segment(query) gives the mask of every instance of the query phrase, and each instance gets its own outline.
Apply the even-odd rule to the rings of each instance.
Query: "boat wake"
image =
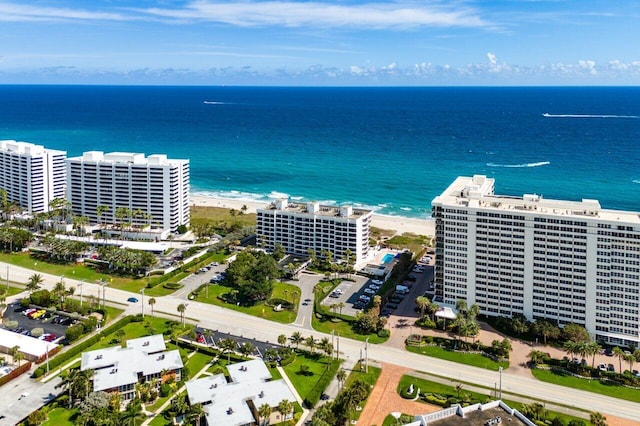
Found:
[[[634,119],[639,119],[640,116],[632,115],[607,115],[585,114],[555,114],[543,113],[542,116],[550,118],[611,118]]]
[[[640,184],[640,179],[635,179],[631,181],[634,183],[639,184]]]
[[[221,105],[226,104],[225,102],[213,101],[206,101],[206,100],[202,103],[209,105]]]
[[[489,167],[513,168],[525,168],[538,167],[548,165],[551,163],[548,161],[544,161],[542,162],[531,163],[517,164],[505,164],[487,163],[486,165]]]

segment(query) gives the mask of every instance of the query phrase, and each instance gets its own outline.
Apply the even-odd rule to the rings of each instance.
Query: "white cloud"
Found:
[[[273,25],[287,27],[346,27],[375,29],[406,28],[429,26],[442,27],[488,27],[492,24],[484,20],[475,9],[467,7],[457,8],[455,6],[431,5],[410,2],[368,3],[350,5],[325,2],[274,1],[217,2],[199,1],[192,2],[184,8],[178,9],[157,8],[137,9],[137,11],[158,17],[180,20],[217,22],[240,26],[262,26]]]
[[[495,54],[494,53],[488,52],[487,55],[487,57],[490,63],[494,65],[498,64],[497,63],[497,58]]]
[[[0,2],[0,21],[9,22],[67,20],[112,20],[119,21],[133,19],[122,14],[78,9],[43,7],[11,3]]]

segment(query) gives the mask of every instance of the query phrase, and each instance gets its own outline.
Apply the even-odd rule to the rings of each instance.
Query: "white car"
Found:
[[[370,294],[372,295],[376,294],[376,291],[370,288],[365,288],[363,292],[366,294]]]
[[[382,285],[384,283],[380,280],[371,280],[372,284],[378,285]]]
[[[380,288],[380,286],[378,285],[372,284],[368,286],[368,288],[374,290],[374,291],[378,291]]]

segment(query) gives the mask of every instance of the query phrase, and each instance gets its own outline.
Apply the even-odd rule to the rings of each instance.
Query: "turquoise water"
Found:
[[[390,253],[386,254],[385,255],[382,259],[382,261],[384,264],[388,264],[388,263],[392,262],[395,256],[392,254],[388,254]]]
[[[309,200],[371,208],[382,214],[429,218],[431,201],[459,175],[485,174],[496,179],[496,193],[508,195],[535,193],[551,198],[578,200],[585,198],[598,199],[605,208],[640,211],[640,195],[640,87],[509,88],[316,88],[57,86],[0,86],[0,139],[26,140],[77,155],[89,150],[165,153],[171,157],[190,159],[192,191],[199,193],[250,201],[285,196],[302,201]]]

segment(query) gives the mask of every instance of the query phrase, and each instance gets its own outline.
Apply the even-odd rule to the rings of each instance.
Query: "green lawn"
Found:
[[[457,397],[458,393],[455,387],[459,382],[452,380],[452,385],[448,385],[406,375],[401,378],[396,392],[400,393],[401,390],[408,388],[410,384],[414,384],[414,389],[420,389],[422,393],[434,393],[450,397]],[[460,395],[467,394],[471,395],[471,397],[484,403],[491,400],[490,394],[492,390],[488,388],[486,393],[479,393],[466,389],[467,384],[461,383],[462,387],[460,391]],[[581,420],[587,424],[591,424],[584,418],[576,417],[552,411],[548,411],[547,419],[552,419],[555,417],[560,417],[567,423],[572,420]],[[503,398],[503,401],[512,408],[520,410],[523,404]],[[427,404],[421,397],[418,401]]]
[[[496,362],[489,358],[479,354],[458,352],[450,351],[437,346],[422,346],[424,347],[406,345],[407,351],[420,354],[447,360],[459,363],[487,369],[495,371],[498,371],[500,366],[507,370],[509,363],[507,362]]]
[[[8,289],[7,290],[6,283],[4,283],[0,282],[0,288],[5,291],[4,295],[7,297],[13,296],[20,293],[25,291],[25,286],[17,283],[10,282]]]
[[[314,316],[312,319],[312,327],[317,331],[329,334],[334,331],[335,335],[360,341],[364,341],[369,337],[369,343],[374,344],[379,344],[388,340],[388,337],[381,337],[376,334],[365,335],[356,333],[352,328],[350,323],[344,321],[338,322],[333,322],[324,318],[321,321]]]
[[[193,379],[200,371],[202,369],[211,362],[212,358],[210,355],[202,354],[204,353],[197,352],[189,358],[185,366],[189,369],[189,379]]]
[[[70,409],[59,407],[48,412],[48,420],[41,425],[46,426],[64,426],[68,425],[70,426],[75,425],[71,419],[78,411],[78,409]]]
[[[278,312],[274,311],[273,307],[267,306],[261,303],[249,307],[241,306],[226,303],[218,297],[229,292],[232,288],[217,284],[208,286],[208,290],[203,289],[195,299],[197,301],[211,304],[238,311],[250,315],[285,324],[295,321],[296,316],[296,312],[290,311],[282,311]],[[273,296],[285,299],[285,289],[287,292],[287,299],[291,301],[295,297],[298,302],[300,298],[300,289],[296,286],[288,283],[276,282],[274,285]]]
[[[373,387],[374,387],[381,373],[381,369],[376,367],[370,366],[368,368],[368,372],[365,372],[365,367],[364,363],[357,362],[353,370],[349,375],[346,380],[343,386],[345,387],[348,386],[356,380],[361,380]],[[362,412],[362,409],[352,414],[352,419],[357,420]],[[365,408],[368,399],[359,404],[363,410]]]
[[[286,374],[302,399],[305,399],[322,375],[327,369],[328,361],[327,357],[317,352],[313,354],[302,351],[297,352],[296,360],[290,364],[283,367]],[[301,365],[305,365],[310,368],[306,374],[301,373],[300,368]]]
[[[231,209],[218,207],[204,206],[190,206],[190,217],[192,225],[196,223],[205,222],[231,222],[229,223],[237,222],[244,226],[256,226],[256,214],[253,213],[249,214],[239,214],[231,215]]]
[[[179,288],[173,289],[164,288],[163,284],[159,284],[153,287],[145,289],[145,298],[152,297],[160,297],[172,294],[183,287],[182,285],[179,285]],[[167,282],[175,282],[173,279]],[[145,301],[145,302],[149,299],[146,299]]]
[[[628,388],[608,382],[601,382],[597,380],[589,380],[571,376],[558,371],[554,371],[538,369],[531,369],[533,375],[539,380],[564,386],[596,393],[612,397],[636,402],[640,402],[640,390]]]

